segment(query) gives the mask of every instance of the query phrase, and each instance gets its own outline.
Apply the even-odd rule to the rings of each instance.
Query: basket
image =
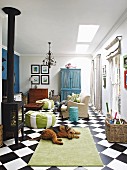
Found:
[[[127,122],[126,122],[123,120],[125,123],[126,124],[110,124],[106,118],[105,123],[105,129],[106,137],[109,143],[110,142],[118,143],[116,142],[121,143],[127,143]]]
[[[0,125],[0,148],[3,144],[3,125]]]

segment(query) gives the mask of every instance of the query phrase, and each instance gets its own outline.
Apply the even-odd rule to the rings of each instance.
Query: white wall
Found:
[[[123,56],[126,55],[127,55],[127,19],[121,26],[118,31],[119,34],[121,31],[122,35],[121,50],[122,50],[121,53],[122,51],[121,56],[121,72],[120,70],[121,78],[121,94],[122,100],[121,104],[122,108],[121,106],[122,117],[126,119],[127,121],[127,89],[124,88],[124,71],[125,69],[123,67]]]
[[[90,94],[90,78],[91,64],[92,56],[90,55],[86,55],[88,56],[77,56],[79,57],[73,56],[54,56],[54,57],[57,62],[56,66],[51,66],[50,71],[50,84],[48,85],[43,85],[39,84],[37,88],[48,88],[48,91],[53,90],[55,91],[55,94],[60,94],[60,68],[65,68],[65,66],[67,63],[71,63],[73,66],[77,66],[77,68],[81,68],[81,88],[85,93],[86,94]],[[41,65],[44,58],[43,58],[39,56],[21,56],[20,59],[20,91],[25,93],[26,92],[28,91],[31,86],[29,79],[31,75],[31,64],[37,64]]]
[[[110,102],[110,90],[108,81],[109,79],[109,73],[110,75],[109,71],[108,60],[107,62],[105,55],[106,57],[105,53],[106,53],[104,49],[107,45],[107,44],[111,44],[110,43],[116,36],[121,35],[122,37],[121,43],[121,47],[120,64],[120,68],[121,84],[120,86],[121,90],[121,117],[127,120],[127,89],[124,88],[124,71],[125,69],[123,67],[123,56],[126,55],[127,55],[127,18],[119,27],[110,38],[105,44],[97,53],[101,54],[102,56],[102,67],[105,63],[106,64],[107,78],[106,86],[107,86],[105,90],[102,86],[102,111],[105,115],[106,113],[106,104],[105,106],[106,101],[110,103],[109,100]]]

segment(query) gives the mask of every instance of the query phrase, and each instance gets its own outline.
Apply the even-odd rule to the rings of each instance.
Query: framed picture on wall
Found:
[[[40,83],[40,75],[31,75],[31,84],[35,85],[39,85]]]
[[[127,70],[125,70],[124,73],[124,88],[127,88]]]
[[[123,57],[123,61],[124,63],[123,62],[124,68],[126,68],[127,70],[127,55],[126,55],[124,56]]]
[[[31,65],[31,74],[40,74],[40,65]]]
[[[48,85],[49,83],[49,75],[41,75],[41,84],[44,85]]]
[[[41,65],[41,73],[44,74],[49,74],[49,69],[48,65]]]
[[[103,82],[102,80],[103,86],[105,89],[106,87],[106,77],[103,77]]]
[[[105,64],[102,68],[102,75],[105,76],[106,76],[106,66]]]

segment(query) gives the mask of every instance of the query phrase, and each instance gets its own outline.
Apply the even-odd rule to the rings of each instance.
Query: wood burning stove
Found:
[[[22,139],[23,141],[24,131],[24,109],[23,102],[15,102],[9,103],[5,102],[5,104],[3,101],[2,106],[2,116],[3,132],[3,140],[6,140],[13,137],[15,138],[15,143],[18,143],[18,135],[20,128],[21,130],[22,135]]]
[[[18,134],[20,129],[21,129],[22,135],[22,140],[24,135],[23,133],[24,127],[24,103],[21,101],[18,102],[14,101],[14,41],[15,23],[15,17],[16,15],[20,15],[21,12],[17,9],[10,7],[6,7],[2,9],[7,15],[8,13],[8,36],[7,55],[7,100],[6,102],[2,102],[2,115],[3,133],[3,139],[5,140],[11,137],[14,137],[15,139],[15,143],[18,143]]]

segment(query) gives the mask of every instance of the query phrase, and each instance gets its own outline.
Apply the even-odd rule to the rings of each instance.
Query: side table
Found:
[[[78,120],[78,107],[69,107],[69,119],[70,121],[74,121],[77,122]]]

